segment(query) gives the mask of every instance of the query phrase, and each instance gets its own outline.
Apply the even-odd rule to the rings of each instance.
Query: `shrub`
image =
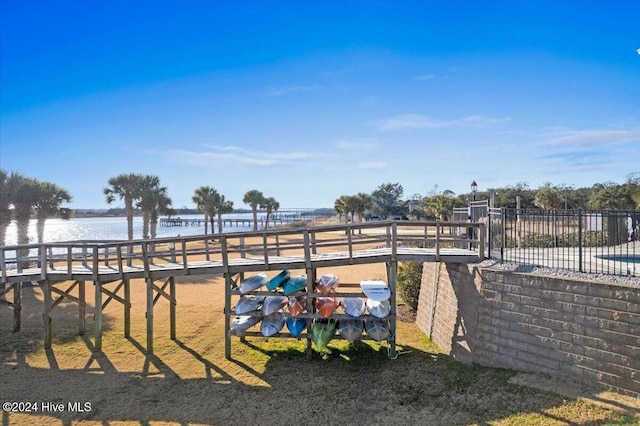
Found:
[[[422,276],[422,263],[418,262],[404,262],[399,264],[397,279],[397,290],[402,299],[414,310],[417,310]]]

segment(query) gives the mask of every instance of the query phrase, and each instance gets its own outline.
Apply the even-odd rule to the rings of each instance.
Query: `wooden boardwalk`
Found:
[[[308,275],[308,294],[312,293],[317,268],[360,264],[387,263],[387,280],[392,292],[392,314],[395,315],[395,279],[397,263],[404,261],[470,263],[484,259],[484,225],[461,222],[429,222],[387,221],[298,229],[219,234],[149,240],[106,242],[83,241],[0,247],[0,303],[14,310],[14,331],[20,330],[21,288],[23,282],[36,281],[43,287],[44,296],[45,346],[50,347],[52,335],[51,311],[65,298],[77,302],[80,309],[79,333],[84,334],[85,286],[87,281],[95,286],[94,314],[95,318],[95,348],[100,351],[102,334],[102,309],[113,299],[124,306],[124,335],[129,336],[131,303],[128,295],[132,279],[143,279],[147,288],[147,352],[153,353],[153,307],[161,296],[170,301],[171,337],[175,339],[175,277],[194,275],[223,275],[225,279],[226,324],[227,340],[226,356],[230,357],[230,339],[228,334],[234,285],[245,273],[302,269]],[[469,228],[477,228],[478,240],[468,239]],[[393,315],[393,328],[395,332],[395,320]],[[13,299],[6,298],[12,292]]]

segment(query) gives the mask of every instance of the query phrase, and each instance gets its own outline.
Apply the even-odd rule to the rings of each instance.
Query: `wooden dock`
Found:
[[[390,323],[395,337],[395,284],[398,261],[470,263],[484,259],[484,225],[480,223],[387,221],[287,230],[278,230],[144,240],[108,242],[64,242],[0,247],[0,303],[14,310],[14,331],[20,331],[21,287],[23,282],[37,281],[44,292],[45,347],[50,347],[52,339],[51,311],[65,298],[78,303],[80,315],[79,333],[84,335],[84,318],[86,314],[85,286],[87,281],[95,286],[94,314],[95,318],[95,350],[101,350],[102,328],[102,309],[113,300],[122,304],[124,311],[124,336],[129,337],[131,304],[129,294],[132,279],[143,279],[147,288],[147,352],[153,354],[153,308],[161,296],[170,301],[170,332],[172,340],[176,338],[176,310],[175,277],[194,275],[223,275],[225,279],[225,330],[227,342],[224,354],[230,358],[231,340],[229,334],[232,296],[237,295],[235,285],[246,273],[301,269],[306,271],[308,293],[312,294],[317,268],[358,264],[385,263],[387,267],[387,280],[392,293]],[[308,314],[314,312],[309,298]],[[468,239],[474,234],[479,236],[478,240]],[[477,228],[477,233],[467,232],[471,228]],[[390,344],[395,351],[395,339]],[[308,336],[308,349],[312,339]],[[6,297],[13,292],[11,300]]]
[[[270,216],[268,224],[273,226],[291,223],[305,220],[309,220],[328,216],[313,213],[293,211],[291,212],[285,211],[281,211]],[[204,225],[204,218],[194,218],[164,217],[159,219],[159,226],[166,227],[199,226]],[[254,222],[252,217],[244,218],[223,218],[222,221],[224,227],[252,227]],[[258,228],[264,228],[266,224],[266,217],[258,217]],[[217,218],[215,222],[217,225]]]

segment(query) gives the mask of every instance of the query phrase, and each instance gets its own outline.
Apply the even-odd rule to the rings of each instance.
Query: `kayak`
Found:
[[[318,320],[314,320],[312,327],[313,340],[316,345],[317,352],[322,352],[327,346],[327,345],[332,338],[335,332],[336,325],[335,321]]]
[[[296,317],[302,313],[306,308],[306,296],[290,296],[288,299],[288,310],[291,317]]]
[[[293,337],[299,337],[302,332],[306,327],[306,319],[288,317],[286,320],[286,325],[290,332]]]
[[[234,320],[232,325],[230,329],[230,335],[243,336],[245,331],[249,328],[255,325],[260,322],[261,318],[256,316],[237,316]]]
[[[367,297],[376,301],[382,301],[387,300],[391,297],[391,292],[386,283],[380,280],[363,280],[360,284],[363,292]]]
[[[360,339],[362,336],[364,328],[364,321],[360,319],[351,319],[347,320],[338,320],[338,331],[342,337],[351,342]]]
[[[339,305],[338,299],[335,297],[319,297],[315,299],[315,306],[316,308],[324,318],[329,318],[336,310]]]
[[[356,297],[346,297],[342,299],[341,303],[345,314],[356,318],[362,316],[365,312],[365,305],[364,301],[360,298]]]
[[[259,288],[267,283],[267,277],[265,273],[260,273],[260,274],[252,276],[242,281],[239,287],[240,292],[243,294],[253,291]]]
[[[287,298],[284,296],[267,296],[264,301],[261,309],[262,313],[265,317],[278,312],[287,302]]]
[[[290,295],[296,292],[298,292],[304,289],[306,285],[307,281],[307,277],[304,275],[298,275],[288,280],[283,284],[283,288],[285,295]]]
[[[316,282],[316,290],[323,294],[325,296],[335,292],[339,284],[339,279],[335,276],[331,274],[323,274]]]
[[[367,309],[372,316],[382,319],[388,316],[390,312],[390,302],[387,300],[382,301],[378,301],[371,299],[367,299],[366,305]]]
[[[285,316],[283,312],[282,312],[263,318],[261,328],[261,334],[266,337],[270,337],[276,335],[281,331],[284,326],[285,322]]]
[[[379,342],[380,341],[384,340],[388,337],[389,333],[386,323],[388,323],[383,320],[369,319],[365,321],[365,328],[367,336]]]
[[[238,315],[242,315],[251,312],[260,310],[261,307],[265,299],[265,296],[246,295],[241,297],[235,307],[235,313]]]
[[[288,270],[284,270],[272,278],[271,279],[267,284],[267,289],[270,291],[274,291],[279,287],[283,286],[284,283],[289,280],[290,276],[290,272]]]

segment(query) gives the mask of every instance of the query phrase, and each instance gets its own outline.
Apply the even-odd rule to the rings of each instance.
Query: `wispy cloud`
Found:
[[[312,88],[308,86],[284,86],[282,87],[269,87],[265,92],[265,96],[282,96],[289,93],[296,92],[301,92],[308,91]]]
[[[334,144],[336,148],[343,150],[369,150],[374,149],[378,147],[378,143],[375,139],[369,138],[362,138],[360,139],[338,139]]]
[[[377,130],[384,131],[388,131],[406,129],[431,129],[447,127],[481,127],[508,122],[512,119],[510,117],[500,118],[492,118],[476,115],[466,117],[452,120],[438,120],[424,115],[416,114],[405,114],[401,115],[397,115],[387,119],[380,120],[375,123]]]
[[[170,156],[172,159],[196,165],[205,165],[220,164],[233,165],[256,166],[267,167],[290,163],[295,161],[326,157],[328,154],[309,152],[294,151],[292,152],[269,152],[252,150],[236,146],[223,146],[204,144],[202,145],[207,150],[199,151],[195,151],[175,149],[167,152],[166,155]]]
[[[568,148],[575,147],[597,147],[605,145],[617,145],[632,142],[640,142],[640,128],[635,129],[621,130],[598,129],[592,130],[572,130],[558,131],[546,134],[542,136],[546,140],[546,144],[558,147],[564,147]]]

